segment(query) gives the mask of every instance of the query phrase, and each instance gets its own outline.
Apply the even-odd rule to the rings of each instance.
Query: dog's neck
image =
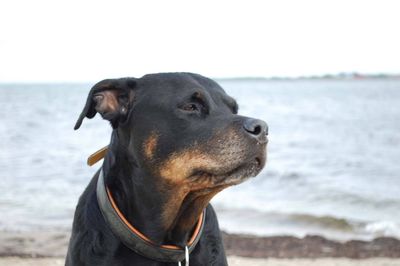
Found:
[[[104,160],[103,169],[106,184],[110,189],[119,208],[130,223],[155,243],[158,244],[171,244],[184,247],[187,243],[202,211],[208,204],[211,198],[222,189],[210,191],[210,190],[194,192],[184,186],[178,186],[168,183],[164,180],[145,171],[138,166],[135,159],[129,152],[126,145],[114,135],[107,155]]]

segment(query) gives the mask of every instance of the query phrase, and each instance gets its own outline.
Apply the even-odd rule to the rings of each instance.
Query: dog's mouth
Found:
[[[265,155],[263,156],[259,156],[247,162],[240,165],[234,169],[223,175],[219,176],[220,177],[222,182],[228,183],[233,185],[238,184],[252,177],[256,176],[260,173],[264,166],[266,162],[266,157]]]
[[[252,177],[254,177],[260,173],[264,166],[266,162],[266,156],[264,155],[253,157],[253,158],[230,169],[212,170],[198,170],[194,171],[190,178],[192,182],[199,183],[205,183],[211,186],[227,186],[236,185],[241,183],[247,180]]]

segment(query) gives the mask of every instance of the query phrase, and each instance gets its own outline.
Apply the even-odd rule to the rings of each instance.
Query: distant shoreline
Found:
[[[330,75],[331,74],[323,75],[299,76],[292,77],[290,76],[284,77],[286,76],[268,77],[235,77],[219,78],[215,78],[218,82],[231,81],[291,81],[314,80],[321,80],[325,81],[329,80],[334,81],[351,81],[374,80],[400,80],[400,74],[391,75],[389,74],[369,74],[347,73],[342,74],[338,74]]]
[[[259,237],[255,236],[223,233],[224,243],[227,255],[232,256],[236,256],[258,258],[277,258],[281,259],[296,258],[305,258],[309,259],[322,258],[341,258],[362,259],[378,257],[395,258],[400,258],[400,240],[387,237],[377,238],[371,241],[365,241],[353,240],[342,243],[334,241],[318,236],[307,236],[303,238],[298,238],[290,236]],[[64,231],[58,232],[48,232],[44,231],[38,232],[12,232],[2,231],[0,234],[0,257],[44,258],[49,257],[64,257],[66,253],[69,237],[69,232]]]

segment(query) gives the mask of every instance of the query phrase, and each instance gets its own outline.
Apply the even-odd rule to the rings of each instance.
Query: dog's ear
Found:
[[[90,91],[84,108],[73,129],[77,130],[81,125],[84,118],[93,118],[97,112],[100,113],[103,118],[110,121],[113,128],[118,127],[118,123],[124,120],[127,116],[128,112],[132,105],[134,97],[134,89],[136,86],[136,80],[133,78],[123,78],[119,79],[107,79],[99,82],[92,87]]]

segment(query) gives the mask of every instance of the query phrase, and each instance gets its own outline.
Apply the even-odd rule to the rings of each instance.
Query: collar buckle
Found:
[[[187,246],[185,246],[185,266],[189,266],[189,250]],[[178,262],[178,266],[182,266],[181,262]]]

